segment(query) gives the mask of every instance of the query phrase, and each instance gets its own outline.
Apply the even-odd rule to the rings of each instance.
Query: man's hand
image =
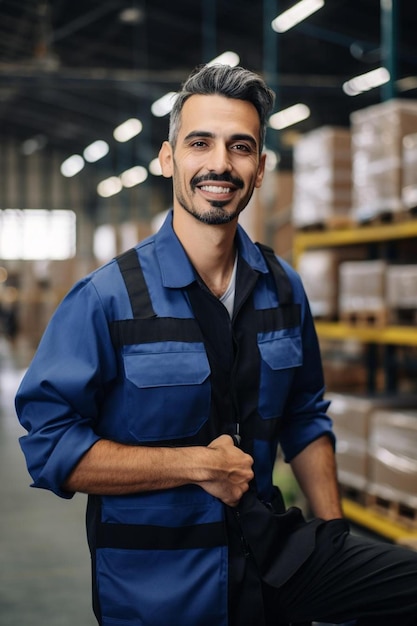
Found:
[[[228,435],[222,435],[214,440],[207,446],[161,447],[130,446],[106,440],[100,440],[85,453],[62,486],[69,492],[79,491],[98,495],[118,495],[173,488],[194,483],[229,506],[236,506],[247,489],[254,475],[252,470],[253,458],[234,445],[232,437]]]
[[[232,437],[228,435],[222,435],[208,444],[207,451],[211,453],[207,458],[209,465],[208,469],[210,478],[198,481],[199,485],[210,494],[218,498],[227,505],[232,507],[237,506],[242,496],[249,488],[249,483],[253,479],[254,475],[252,468],[253,462],[253,458],[234,445]]]

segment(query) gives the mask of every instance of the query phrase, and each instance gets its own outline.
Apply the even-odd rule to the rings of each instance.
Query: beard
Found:
[[[183,209],[199,221],[205,224],[212,225],[220,225],[227,224],[237,219],[240,214],[249,202],[253,192],[253,189],[248,196],[234,211],[228,212],[226,208],[230,201],[212,200],[207,202],[211,208],[200,210],[185,195],[182,190],[181,186],[178,182],[180,177],[177,174],[177,169],[174,162],[174,192],[177,200]],[[232,177],[228,172],[221,174],[212,174],[201,176],[197,176],[192,179],[190,185],[193,194],[197,185],[203,182],[229,182],[239,189],[244,188],[244,183],[240,178]]]
[[[217,225],[228,224],[237,218],[243,209],[238,209],[231,213],[227,212],[224,208],[224,203],[217,201],[213,201],[209,203],[211,208],[209,210],[201,211],[198,210],[192,205],[187,204],[178,198],[182,208],[202,223],[210,225]]]

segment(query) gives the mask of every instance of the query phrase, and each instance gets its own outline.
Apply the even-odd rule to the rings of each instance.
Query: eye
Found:
[[[250,147],[245,144],[238,143],[240,144],[233,144],[231,147],[231,149],[236,151],[243,152],[250,152],[252,151]]]
[[[207,144],[206,142],[202,140],[198,140],[191,143],[191,147],[199,149],[204,148],[208,145]]]

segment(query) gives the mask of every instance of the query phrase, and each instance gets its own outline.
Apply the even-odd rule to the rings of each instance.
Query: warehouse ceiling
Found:
[[[240,57],[240,64],[264,74],[278,92],[277,109],[300,102],[307,104],[311,110],[311,117],[281,134],[279,140],[284,156],[297,133],[324,125],[348,125],[350,112],[380,101],[385,96],[379,88],[355,97],[348,97],[342,90],[343,81],[378,67],[385,48],[379,0],[328,0],[323,8],[304,22],[286,33],[276,34],[270,27],[271,18],[294,4],[295,0],[141,0],[0,0],[0,135],[15,137],[26,151],[54,146],[62,149],[64,153],[80,153],[90,143],[99,138],[114,143],[112,132],[115,126],[129,117],[140,117],[144,130],[136,142],[134,160],[145,165],[155,156],[167,130],[167,118],[155,118],[150,111],[151,103],[169,91],[175,91],[193,67],[227,50],[234,50]],[[400,97],[416,98],[417,66],[417,13],[414,0],[398,0],[397,73],[395,87]],[[270,141],[278,143],[277,131],[270,131]]]

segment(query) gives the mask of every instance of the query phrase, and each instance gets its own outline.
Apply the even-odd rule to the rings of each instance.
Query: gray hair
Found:
[[[175,148],[181,123],[181,113],[185,102],[191,95],[221,95],[229,98],[242,100],[252,103],[258,112],[260,123],[260,150],[262,150],[265,139],[267,118],[273,107],[275,95],[260,76],[242,67],[233,67],[225,65],[207,65],[197,67],[190,75],[182,86],[176,97],[170,116],[169,133],[169,143]]]

